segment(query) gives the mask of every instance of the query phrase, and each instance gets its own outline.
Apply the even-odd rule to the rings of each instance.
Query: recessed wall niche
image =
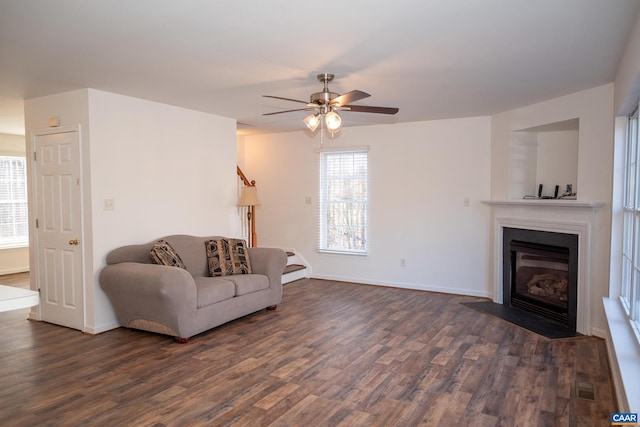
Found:
[[[579,130],[579,118],[568,120],[512,131],[510,141],[509,166],[509,199],[538,198],[539,185],[542,184],[542,198],[555,197],[555,185],[559,186],[558,197],[575,198],[575,196],[566,196],[567,185],[571,185],[571,192],[577,194],[578,190],[577,185]]]

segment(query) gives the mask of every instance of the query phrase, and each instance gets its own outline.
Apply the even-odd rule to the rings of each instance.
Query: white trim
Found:
[[[18,249],[22,249],[29,248],[29,244],[27,240],[26,242],[14,243],[0,244],[0,251],[7,250]]]
[[[482,201],[480,202],[492,206],[520,206],[543,207],[558,207],[581,208],[600,208],[607,204],[603,202],[591,201],[582,201],[567,199],[517,199],[513,200],[494,200]]]
[[[320,274],[311,274],[311,278],[344,282],[359,284],[371,285],[403,289],[424,291],[476,297],[490,298],[489,292],[484,292],[473,289],[469,289],[462,287],[449,286],[445,287],[426,284],[390,281],[365,279],[357,277],[328,275]]]
[[[31,269],[27,266],[28,267],[20,267],[0,270],[0,275],[6,275],[22,273],[31,271],[29,270]]]
[[[603,301],[608,327],[606,343],[617,400],[619,410],[623,412],[640,412],[640,369],[640,349],[624,309],[618,299],[604,297]]]
[[[85,327],[82,332],[85,333],[94,335],[102,333],[111,330],[116,329],[121,327],[120,323],[114,322],[108,322],[100,325],[94,326],[85,326]]]
[[[368,251],[357,251],[339,250],[323,249],[319,248],[316,252],[320,253],[338,255],[346,255],[359,256],[366,257],[370,254],[369,253]]]

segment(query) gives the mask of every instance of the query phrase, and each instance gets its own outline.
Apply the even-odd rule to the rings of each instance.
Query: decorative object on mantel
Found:
[[[543,196],[543,184],[539,184],[538,188],[538,192],[537,196],[529,195],[524,195],[522,199],[531,200],[541,199],[546,200],[554,199],[577,200],[577,193],[573,192],[573,184],[567,184],[565,188],[565,192],[559,195],[559,185],[555,185],[554,196]]]
[[[264,116],[299,111],[308,111],[313,112],[303,120],[305,124],[313,133],[321,125],[321,135],[325,125],[332,135],[340,130],[342,123],[342,119],[338,113],[340,111],[347,111],[382,114],[396,114],[399,110],[398,108],[357,105],[351,105],[350,103],[369,97],[370,94],[357,90],[354,90],[341,95],[330,91],[328,85],[334,78],[334,74],[327,73],[317,74],[317,80],[323,84],[323,91],[311,94],[309,102],[294,99],[268,95],[263,95],[263,97],[295,102],[305,104],[304,108],[267,113],[263,114]]]
[[[261,205],[260,201],[258,198],[257,191],[254,180],[252,180],[251,185],[242,187],[241,190],[241,194],[237,206],[248,206],[247,216],[249,227],[250,232],[249,237],[249,246],[253,248],[256,244],[255,222],[251,222],[255,220],[253,214],[253,210],[255,206]]]

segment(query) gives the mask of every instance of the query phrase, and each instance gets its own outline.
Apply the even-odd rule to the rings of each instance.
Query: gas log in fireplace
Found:
[[[576,331],[578,255],[578,235],[552,232],[504,227],[503,232],[503,303],[543,317]]]

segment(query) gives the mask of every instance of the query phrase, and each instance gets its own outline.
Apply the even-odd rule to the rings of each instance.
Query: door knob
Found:
[[[69,240],[69,245],[78,245],[79,243],[78,239],[77,238]]]

